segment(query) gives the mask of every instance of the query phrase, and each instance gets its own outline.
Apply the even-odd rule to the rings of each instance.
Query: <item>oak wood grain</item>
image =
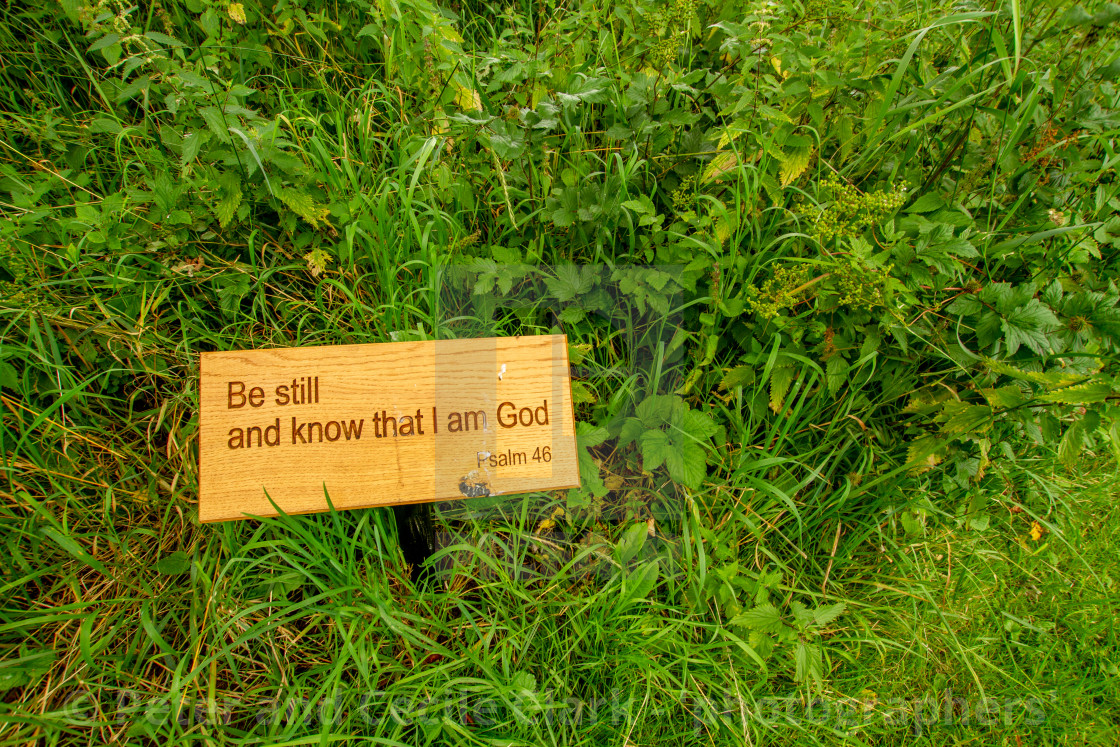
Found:
[[[328,511],[328,498],[337,510],[575,487],[579,482],[566,336],[550,336],[390,343],[201,353],[200,367],[200,520],[206,522],[285,513]]]

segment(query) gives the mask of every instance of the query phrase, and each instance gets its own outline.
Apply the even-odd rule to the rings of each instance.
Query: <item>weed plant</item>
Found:
[[[1041,1],[563,2],[248,0],[64,0],[52,4],[11,0],[0,6],[0,543],[0,739],[6,744],[829,744],[1115,744],[1120,727],[1113,456],[1120,456],[1117,132],[1118,5]],[[377,509],[201,526],[197,520],[197,358],[206,350],[554,333],[569,335],[584,487],[572,491],[438,505],[442,541],[428,584],[415,585],[402,561],[391,511]]]

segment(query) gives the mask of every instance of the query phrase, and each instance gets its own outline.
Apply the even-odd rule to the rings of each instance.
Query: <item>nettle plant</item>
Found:
[[[707,475],[708,451],[712,439],[720,428],[708,415],[691,409],[680,396],[672,395],[651,395],[637,405],[634,416],[624,419],[618,434],[618,446],[624,447],[636,442],[640,450],[643,471],[651,472],[663,466],[674,481],[692,490],[698,489]]]

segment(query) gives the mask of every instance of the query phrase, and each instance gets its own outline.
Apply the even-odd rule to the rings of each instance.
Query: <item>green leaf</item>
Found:
[[[0,359],[0,388],[7,389],[16,389],[19,385],[19,374],[16,368],[6,361]]]
[[[167,47],[180,48],[185,46],[185,44],[177,39],[166,34],[154,31],[149,31],[145,33],[145,37]]]
[[[659,575],[659,560],[653,560],[638,567],[627,575],[623,583],[623,588],[615,608],[615,614],[621,613],[634,604],[647,598],[656,586]]]
[[[555,268],[556,277],[545,278],[545,284],[551,294],[562,303],[567,303],[589,292],[595,288],[598,282],[598,274],[595,268],[590,266],[580,266],[573,264],[562,264]]]
[[[1103,402],[1113,394],[1113,387],[1108,381],[1094,381],[1040,394],[1037,399],[1047,402],[1075,405],[1079,405]]]
[[[571,381],[572,395],[572,400],[574,404],[590,404],[598,401],[594,392],[586,383],[580,381]]]
[[[226,228],[235,216],[236,212],[242,201],[242,194],[240,178],[236,172],[230,171],[222,175],[220,182],[225,192],[224,196],[215,207],[214,212],[222,228]]]
[[[766,602],[736,616],[729,621],[731,625],[744,627],[755,631],[767,633],[776,633],[783,629],[785,624],[779,611],[772,603]]]
[[[214,280],[221,310],[226,317],[231,317],[245,295],[249,292],[251,285],[250,278],[247,273],[237,271],[225,272],[218,276]]]
[[[117,120],[106,117],[98,117],[91,122],[88,129],[90,133],[107,133],[116,135],[124,131],[121,125]]]
[[[808,166],[815,149],[811,147],[807,148],[797,148],[783,155],[780,160],[780,178],[781,186],[786,186],[796,180]]]
[[[232,140],[223,114],[216,106],[207,106],[199,109],[198,112],[203,119],[210,131],[222,142],[227,144],[232,142]]]
[[[774,413],[778,413],[782,410],[785,397],[795,376],[795,367],[787,365],[773,368],[770,375],[770,408]]]
[[[988,368],[994,373],[1010,376],[1017,379],[1036,383],[1051,387],[1069,385],[1077,382],[1082,377],[1078,375],[1059,371],[1043,372],[1028,371],[994,359],[985,358],[984,361]]]
[[[753,384],[756,379],[756,373],[754,366],[741,365],[733,368],[725,374],[720,383],[720,389],[727,391]]]
[[[846,605],[843,601],[830,606],[824,607],[819,607],[813,611],[813,619],[816,625],[823,626],[834,621],[845,611]]]
[[[680,423],[678,427],[689,435],[698,440],[704,440],[712,437],[718,430],[718,426],[709,415],[690,409],[683,409],[679,418],[673,418]]]
[[[92,53],[105,49],[115,44],[120,40],[120,36],[114,33],[110,33],[100,38],[89,47],[88,51]]]
[[[823,675],[823,653],[819,645],[806,643],[798,641],[795,648],[795,678],[800,682],[807,682],[811,680],[819,683]]]
[[[1120,5],[1110,2],[1105,2],[1093,17],[1092,22],[1094,26],[1102,27],[1109,26],[1120,20]]]
[[[1017,306],[1004,317],[1001,323],[1009,354],[1014,354],[1021,345],[1025,345],[1038,355],[1051,351],[1050,332],[1059,326],[1058,320],[1050,309],[1045,306],[1037,299],[1031,298],[1025,305]]]
[[[1084,422],[1079,420],[1068,427],[1062,437],[1057,450],[1058,460],[1066,467],[1072,470],[1082,456],[1081,452],[1085,435]]]
[[[490,146],[499,159],[510,160],[517,158],[525,151],[524,135],[517,126],[500,119],[496,119],[491,124]]]
[[[183,138],[181,146],[182,152],[180,162],[180,167],[185,167],[196,158],[206,140],[210,138],[210,133],[204,131],[190,132]]]
[[[620,430],[618,445],[621,447],[628,445],[638,440],[641,435],[647,428],[639,418],[633,417],[627,417]]]
[[[1016,407],[1026,401],[1021,390],[1018,386],[1008,385],[998,388],[982,389],[981,392],[988,402],[991,407],[1007,408]]]
[[[603,482],[598,465],[586,447],[577,446],[577,460],[581,483],[582,487],[572,492],[569,499],[569,505],[575,502],[572,496],[576,496],[580,500],[585,501],[588,494],[600,499],[610,491]]]
[[[582,321],[586,316],[586,312],[581,308],[577,306],[569,306],[564,308],[558,316],[559,320],[566,325],[575,325]]]
[[[614,554],[619,563],[625,565],[639,553],[644,545],[649,529],[645,522],[637,522],[626,530],[616,546]]]
[[[1065,12],[1058,23],[1064,27],[1069,27],[1088,24],[1093,21],[1093,17],[1080,5],[1076,5]]]
[[[650,472],[661,466],[665,461],[669,454],[673,452],[668,435],[663,431],[654,429],[642,433],[639,440],[643,462],[643,469]]]
[[[656,394],[648,397],[639,404],[636,409],[636,416],[649,428],[659,427],[670,423],[675,412],[684,406],[683,401],[679,396],[668,394]]]
[[[600,499],[610,491],[603,482],[599,467],[588,449],[601,444],[610,436],[606,428],[597,427],[585,422],[578,422],[576,426],[577,448],[577,461],[582,487],[569,494],[569,506],[582,501],[585,506],[588,494]]]
[[[847,379],[848,365],[842,356],[838,355],[834,355],[828,359],[826,366],[826,381],[828,390],[831,395],[835,395]]]
[[[705,450],[699,445],[693,442],[672,444],[663,456],[671,478],[677,482],[693,490],[698,489],[706,476],[707,459]]]
[[[578,447],[583,448],[587,448],[600,445],[608,438],[610,434],[606,428],[597,427],[585,422],[579,422],[576,427],[577,443]]]
[[[176,551],[155,562],[154,566],[155,570],[159,573],[165,575],[180,575],[187,572],[190,568],[191,562],[190,558],[184,551]]]
[[[906,212],[913,213],[929,213],[944,207],[946,203],[943,197],[936,193],[927,193],[920,196],[913,204],[906,208]]]
[[[33,684],[49,672],[56,659],[55,651],[48,649],[30,652],[21,652],[18,657],[12,656],[11,650],[7,653],[5,659],[0,662],[0,692],[17,687],[23,687]]]
[[[283,188],[279,195],[280,200],[290,209],[316,229],[320,221],[325,221],[329,212],[329,208],[316,202],[309,194],[292,188]]]
[[[944,449],[947,445],[946,441],[931,435],[924,435],[911,442],[907,454],[907,464],[910,468],[912,473],[917,474],[927,471],[942,461]]]
[[[979,433],[988,430],[992,424],[992,411],[990,407],[981,405],[974,405],[954,401],[946,403],[942,415],[938,417],[945,423],[942,429],[943,433],[950,435],[958,435],[968,433]]]
[[[1115,421],[1110,426],[1108,432],[1108,441],[1118,466],[1120,466],[1120,421]]]

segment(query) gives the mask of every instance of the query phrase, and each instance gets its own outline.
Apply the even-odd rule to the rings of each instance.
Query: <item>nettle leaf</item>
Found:
[[[181,143],[182,151],[180,162],[181,168],[187,166],[196,158],[205,142],[210,138],[210,133],[205,131],[190,132],[183,138]]]
[[[726,373],[719,384],[721,390],[728,391],[733,390],[739,387],[744,387],[754,383],[756,376],[755,367],[746,365],[741,365],[733,368]]]
[[[218,107],[212,106],[198,108],[198,113],[203,119],[210,131],[223,143],[228,144],[232,141],[224,115]]]
[[[595,392],[583,382],[579,381],[572,381],[572,400],[574,404],[586,404],[595,403],[597,399]]]
[[[187,572],[190,569],[191,561],[190,557],[183,551],[176,551],[155,562],[154,567],[157,572],[164,575],[180,575]]]
[[[105,49],[115,44],[120,40],[120,36],[114,33],[110,33],[100,38],[89,47],[88,51],[92,53],[98,51]]]
[[[783,408],[784,400],[795,377],[796,369],[791,365],[780,365],[773,368],[770,375],[770,408],[775,413],[779,413]]]
[[[236,271],[222,273],[214,279],[220,307],[225,317],[231,317],[244,296],[248,294],[251,286],[250,277],[247,273]]]
[[[312,196],[304,192],[291,188],[284,188],[279,195],[280,200],[297,215],[302,218],[314,228],[318,228],[319,221],[325,221],[329,212],[329,208],[316,202]]]
[[[222,175],[220,182],[225,194],[215,207],[214,212],[222,228],[226,228],[235,216],[243,197],[240,178],[237,173],[231,171]]]
[[[1008,385],[998,388],[982,389],[981,392],[992,407],[1009,408],[1018,406],[1027,400],[1018,386]]]
[[[734,626],[739,626],[763,633],[779,633],[785,626],[781,614],[775,605],[768,602],[757,606],[732,618],[728,623]]]
[[[928,471],[941,462],[944,456],[944,452],[947,445],[947,441],[931,435],[924,435],[911,442],[907,452],[907,464],[910,468],[912,474],[920,474]]]
[[[795,678],[802,683],[811,680],[819,683],[823,676],[823,652],[819,645],[806,643],[798,641],[795,648]]]
[[[1057,454],[1058,459],[1065,467],[1072,469],[1082,457],[1081,451],[1086,433],[1084,420],[1078,420],[1067,428],[1058,445]]]
[[[717,154],[706,167],[701,178],[701,183],[705,183],[713,180],[720,181],[727,173],[736,169],[739,164],[738,156],[736,152],[732,151],[724,151]]]
[[[585,422],[578,422],[576,426],[577,448],[577,461],[582,484],[582,488],[569,492],[569,506],[586,505],[588,494],[600,499],[609,492],[603,482],[598,465],[588,450],[590,447],[599,445],[608,438],[609,434],[605,428],[597,427]]]
[[[1080,405],[1103,402],[1114,393],[1113,387],[1109,381],[1096,381],[1067,387],[1038,395],[1038,399],[1047,402],[1075,405]]]
[[[797,148],[782,156],[780,160],[780,178],[781,186],[787,186],[797,179],[806,169],[815,151],[813,147],[807,148]]]
[[[814,623],[819,626],[823,626],[836,620],[846,609],[846,603],[841,602],[825,607],[819,607],[814,610],[812,614]]]
[[[945,434],[954,435],[969,433],[984,432],[992,426],[992,411],[990,407],[982,405],[975,405],[954,401],[947,403],[938,419],[945,423],[941,429]]]
[[[154,31],[149,31],[145,33],[145,37],[152,40],[157,43],[166,47],[180,48],[185,46],[185,44],[177,39],[168,35]]]
[[[1077,375],[1060,371],[1043,372],[1029,371],[995,359],[985,358],[984,363],[993,373],[1005,375],[1021,380],[1041,384],[1048,387],[1053,387],[1070,385],[1078,382],[1081,377]]]

